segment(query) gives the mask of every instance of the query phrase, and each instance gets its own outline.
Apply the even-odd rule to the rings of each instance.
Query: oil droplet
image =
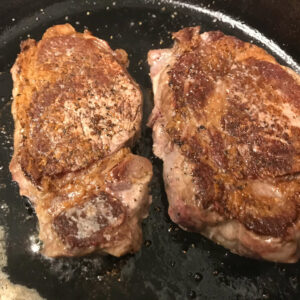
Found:
[[[36,236],[33,235],[29,237],[31,243],[30,247],[32,252],[34,253],[38,253],[40,251],[42,243],[41,242]]]
[[[296,276],[293,276],[289,278],[290,285],[291,285],[294,290],[296,290],[298,285],[298,281]]]
[[[219,272],[218,270],[214,270],[213,273],[214,276],[216,276],[220,273]]]
[[[270,297],[268,293],[263,293],[262,298],[263,299],[269,299]]]
[[[285,274],[286,270],[284,267],[279,267],[279,271],[281,274]]]
[[[171,232],[176,231],[176,226],[173,224],[171,224],[168,229],[168,232]]]
[[[150,240],[145,240],[144,244],[146,247],[150,247],[152,243]]]
[[[9,213],[9,208],[7,204],[5,203],[0,206],[0,211],[2,211],[2,213],[7,214]]]
[[[88,271],[88,267],[86,266],[82,266],[81,270],[83,274],[84,273],[87,273]]]
[[[203,277],[203,275],[199,273],[195,273],[194,276],[195,281],[199,282],[202,281]]]
[[[97,278],[97,280],[101,282],[103,280],[103,276],[98,275]]]
[[[26,202],[25,205],[25,207],[29,216],[33,216],[34,212],[32,205],[28,202]]]
[[[175,261],[171,261],[170,264],[171,267],[173,268],[175,265],[176,264]]]
[[[162,209],[158,206],[154,207],[154,210],[158,212],[162,211],[160,210]]]
[[[196,296],[196,292],[192,290],[189,290],[187,294],[190,299],[194,299]]]

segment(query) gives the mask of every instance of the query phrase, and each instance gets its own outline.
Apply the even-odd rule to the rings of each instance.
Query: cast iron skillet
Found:
[[[297,0],[233,1],[150,1],[145,0],[107,1],[61,1],[1,0],[0,7],[0,157],[0,225],[5,225],[8,257],[8,266],[5,270],[9,275],[12,282],[34,288],[46,299],[187,299],[300,299],[300,263],[289,265],[252,260],[234,255],[197,234],[184,232],[171,222],[167,214],[167,201],[161,176],[162,162],[153,156],[151,148],[151,130],[146,128],[145,122],[152,108],[152,97],[146,57],[148,49],[167,47],[173,44],[169,33],[185,26],[202,25],[202,31],[219,29],[247,41],[251,41],[263,47],[273,54],[280,62],[299,71],[296,63],[300,58],[300,5]],[[19,198],[17,185],[11,181],[8,166],[12,153],[13,122],[10,112],[12,83],[9,71],[19,51],[19,42],[30,36],[39,40],[47,27],[66,22],[71,23],[80,32],[87,26],[95,35],[107,40],[113,48],[124,48],[129,54],[131,63],[129,71],[141,86],[145,98],[143,136],[133,151],[151,159],[154,166],[154,177],[152,183],[153,204],[148,218],[143,223],[144,243],[140,252],[134,255],[128,255],[120,259],[108,256],[102,257],[95,255],[79,258],[47,260],[34,252],[37,233],[37,221],[32,209],[27,200]],[[274,41],[291,56],[287,55],[265,37]]]

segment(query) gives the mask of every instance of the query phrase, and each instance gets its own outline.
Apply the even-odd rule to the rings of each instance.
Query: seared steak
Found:
[[[175,42],[173,48],[149,51],[148,58],[151,69],[150,73],[153,85],[155,106],[148,124],[153,128],[154,153],[164,161],[164,180],[169,203],[169,214],[172,220],[184,229],[198,232],[238,254],[252,257],[281,262],[296,262],[300,255],[300,78],[295,72],[278,64],[274,58],[258,47],[217,31],[199,34],[200,27],[182,29],[173,35]]]
[[[142,114],[142,95],[138,86],[125,70],[128,64],[127,55],[124,50],[113,51],[106,42],[91,35],[88,31],[78,34],[70,24],[50,27],[39,42],[29,39],[21,44],[21,51],[11,71],[14,82],[12,112],[15,122],[14,153],[10,166],[13,179],[19,183],[20,194],[29,197],[35,206],[40,225],[40,237],[44,243],[43,253],[48,256],[70,255],[82,255],[96,250],[110,253],[117,256],[138,250],[141,244],[140,220],[146,216],[150,201],[147,187],[152,175],[152,166],[146,159],[130,154],[130,150],[122,147],[130,146],[139,133]]]
[[[123,148],[114,154],[93,164],[89,167],[76,172],[71,172],[59,178],[53,178],[48,193],[38,192],[35,196],[38,200],[36,204],[36,211],[39,219],[40,233],[40,238],[44,243],[43,254],[47,256],[71,256],[87,254],[96,250],[118,256],[131,252],[135,252],[139,250],[142,240],[140,221],[147,216],[150,200],[148,193],[148,184],[151,178],[151,163],[145,158],[131,154],[129,148]]]

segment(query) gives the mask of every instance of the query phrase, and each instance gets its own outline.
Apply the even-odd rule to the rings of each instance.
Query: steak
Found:
[[[95,251],[108,253],[115,256],[120,256],[128,252],[132,253],[139,250],[142,242],[141,220],[147,216],[150,200],[148,193],[148,184],[151,178],[152,166],[146,158],[131,154],[129,148],[123,148],[117,152],[77,172],[71,172],[60,177],[52,179],[47,193],[38,191],[35,196],[38,200],[35,206],[40,228],[40,238],[44,243],[43,254],[50,257],[65,256],[75,256],[87,254]]]
[[[176,44],[170,49],[151,50],[148,54],[148,59],[153,87],[155,105],[148,123],[153,129],[154,153],[164,161],[163,175],[169,203],[169,214],[172,220],[185,230],[198,232],[238,254],[255,258],[288,263],[296,262],[300,255],[300,76],[288,68],[278,64],[274,58],[258,47],[217,31],[199,34],[200,27],[184,28],[173,35]]]
[[[126,71],[128,64],[127,53],[120,49],[113,51],[106,42],[93,36],[90,32],[78,33],[70,24],[50,27],[39,42],[29,39],[21,43],[21,51],[11,71],[14,80],[12,112],[15,124],[14,141],[14,152],[10,167],[13,178],[19,184],[20,194],[28,197],[35,207],[40,227],[40,238],[44,243],[43,254],[50,257],[81,255],[94,251],[105,252],[118,256],[140,249],[142,238],[140,224],[142,219],[146,217],[150,201],[148,193],[148,184],[152,176],[152,166],[147,159],[131,154],[129,148],[139,135],[142,112],[142,95],[138,86]]]

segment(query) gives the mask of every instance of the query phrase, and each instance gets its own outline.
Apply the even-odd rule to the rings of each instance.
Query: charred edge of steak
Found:
[[[86,201],[84,204],[78,205],[67,209],[54,218],[52,227],[57,234],[68,247],[69,249],[78,248],[86,248],[92,246],[98,246],[107,241],[113,241],[116,237],[112,234],[116,228],[124,222],[126,215],[125,209],[119,200],[104,192],[102,192],[91,200]]]

